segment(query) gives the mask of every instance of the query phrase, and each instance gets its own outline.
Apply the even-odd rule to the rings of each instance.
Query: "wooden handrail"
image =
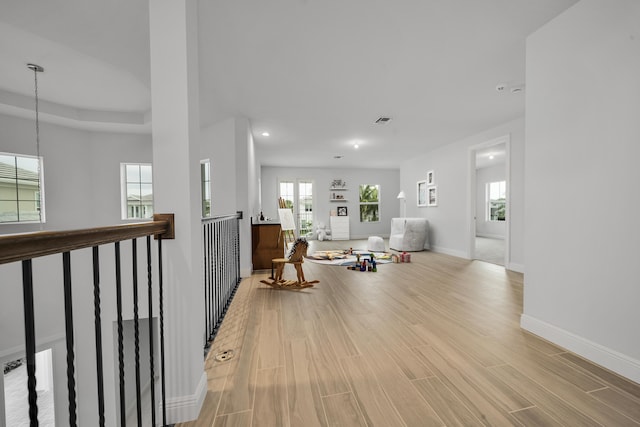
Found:
[[[160,235],[164,238],[173,239],[173,214],[155,214],[154,221],[65,231],[47,231],[0,236],[0,264],[4,264],[59,253],[111,243],[151,235]]]

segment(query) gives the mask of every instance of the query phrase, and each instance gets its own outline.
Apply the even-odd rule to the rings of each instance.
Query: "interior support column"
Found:
[[[200,238],[199,113],[198,88],[197,0],[149,0],[150,29],[154,204],[155,212],[175,212],[176,239],[163,242],[165,297],[165,328],[167,423],[196,419],[207,389],[203,360],[202,338],[204,333],[201,306],[202,275]]]

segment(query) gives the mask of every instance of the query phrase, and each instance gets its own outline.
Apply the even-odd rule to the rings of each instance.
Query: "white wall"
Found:
[[[240,117],[228,119],[210,126],[201,131],[201,158],[211,160],[212,216],[235,214],[238,210],[243,212],[243,218],[240,223],[241,277],[249,277],[252,271],[251,258],[251,217],[255,217],[259,213],[258,196],[259,166],[256,159],[253,139],[250,124],[246,118]]]
[[[202,154],[201,159],[210,159],[211,171],[212,203],[211,216],[217,216],[235,214],[237,210],[236,201],[236,182],[235,178],[236,162],[235,119],[231,118],[215,124],[202,130],[201,139]]]
[[[48,230],[70,229],[113,224],[121,222],[120,203],[120,162],[151,162],[151,141],[149,135],[108,134],[70,129],[47,123],[40,123],[41,145],[40,153],[43,158],[46,219],[43,229]],[[30,155],[36,154],[34,121],[0,115],[0,151]],[[40,224],[0,224],[0,234],[34,231],[40,230]]]
[[[347,206],[350,219],[350,238],[355,239],[367,238],[375,235],[389,237],[391,218],[399,216],[399,200],[396,198],[399,192],[399,171],[395,169],[355,169],[293,168],[273,167],[263,166],[261,170],[262,198],[262,209],[265,216],[277,219],[278,181],[284,179],[303,179],[314,180],[314,221],[324,223],[329,229],[330,225],[330,211],[335,209],[339,206]],[[359,218],[359,187],[362,184],[380,185],[380,221],[376,223],[360,223]],[[348,202],[329,202],[331,182],[336,179],[341,179],[347,183],[348,191],[340,191]]]
[[[508,135],[510,136],[510,170],[511,196],[509,263],[508,268],[522,272],[524,261],[523,243],[524,227],[524,119],[517,119],[512,121],[426,153],[413,156],[402,164],[400,175],[401,186],[407,196],[407,217],[426,217],[430,224],[430,245],[433,250],[461,257],[468,257],[471,239],[469,235],[469,207],[470,193],[469,184],[471,171],[469,161],[471,147]],[[433,169],[436,184],[438,188],[438,207],[417,207],[416,185],[417,181],[426,179],[426,172]]]
[[[243,218],[240,222],[240,273],[242,277],[249,277],[253,271],[252,264],[251,218],[258,214],[258,200],[256,188],[258,184],[258,176],[256,172],[257,165],[255,155],[253,138],[249,122],[246,118],[236,118],[235,123],[236,168],[235,174],[237,197],[237,210],[243,212]]]
[[[640,2],[633,0],[583,0],[529,37],[527,44],[527,82],[526,205],[527,213],[526,248],[527,258],[522,326],[640,383],[640,341],[638,331],[640,323],[640,264],[638,260],[640,229],[638,225],[640,168],[640,32]]]
[[[46,222],[43,227],[45,230],[77,228],[112,224],[121,222],[120,199],[120,162],[151,162],[151,142],[149,135],[108,134],[75,130],[41,122],[41,153],[43,157],[44,171]],[[3,131],[0,137],[0,150],[20,154],[35,155],[34,123],[29,120],[0,115],[0,127]],[[39,224],[0,224],[0,234],[40,230]]]
[[[486,214],[487,207],[486,198],[486,187],[488,183],[503,181],[505,180],[506,173],[505,164],[476,169],[476,236],[505,239],[505,229],[506,223],[503,221],[487,221]]]

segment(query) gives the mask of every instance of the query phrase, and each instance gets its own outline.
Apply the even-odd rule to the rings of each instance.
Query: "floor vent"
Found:
[[[232,350],[225,350],[221,352],[220,352],[215,355],[215,360],[219,362],[224,362],[229,360],[233,358],[234,356],[234,351]]]

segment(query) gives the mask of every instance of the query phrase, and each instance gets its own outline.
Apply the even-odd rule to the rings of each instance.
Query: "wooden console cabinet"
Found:
[[[252,224],[252,256],[253,270],[272,269],[271,260],[274,258],[282,258],[284,255],[284,242],[281,233],[281,228],[279,223],[272,223],[263,222]]]

